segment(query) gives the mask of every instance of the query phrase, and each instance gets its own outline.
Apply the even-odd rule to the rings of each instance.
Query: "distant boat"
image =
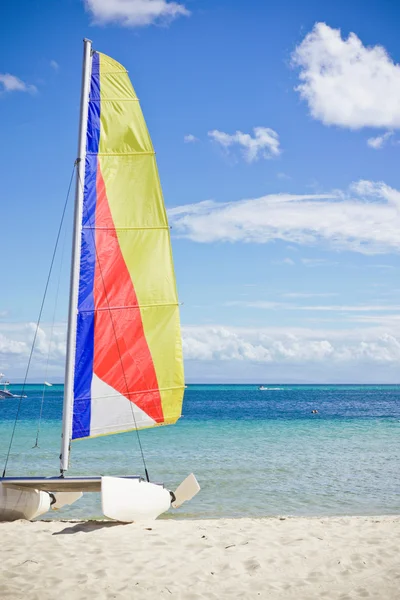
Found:
[[[282,390],[285,388],[279,387],[267,387],[262,385],[258,387],[258,390],[263,391],[273,391]]]
[[[161,484],[150,482],[141,446],[145,478],[139,476],[93,477],[65,477],[69,465],[70,447],[73,440],[173,424],[180,418],[184,389],[184,379],[178,303],[170,243],[170,233],[158,173],[154,149],[135,93],[125,68],[113,59],[92,49],[90,40],[84,40],[84,52],[78,156],[76,163],[76,190],[62,431],[60,477],[5,477],[7,462],[0,480],[0,520],[31,519],[79,499],[83,492],[101,492],[103,513],[110,518],[127,522],[152,519],[192,498],[201,489],[192,473],[173,492]],[[172,460],[177,451],[174,440],[165,450]],[[59,142],[59,131],[54,131],[54,143]]]
[[[0,373],[0,399],[12,398],[15,396],[7,389],[10,384],[10,382],[5,380],[3,382],[4,376],[5,378],[4,374]]]
[[[1,381],[5,378],[4,374],[0,373],[0,401],[1,399],[20,398],[21,396],[22,395],[14,394],[8,390],[8,386],[10,385],[10,381]]]

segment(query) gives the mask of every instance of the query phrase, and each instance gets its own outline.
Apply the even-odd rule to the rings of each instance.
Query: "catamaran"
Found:
[[[75,165],[76,183],[63,411],[59,477],[7,477],[7,460],[0,483],[0,520],[30,519],[78,500],[84,492],[101,492],[103,514],[109,518],[127,522],[152,519],[192,498],[201,489],[192,473],[173,493],[161,484],[151,482],[144,460],[144,476],[123,477],[67,477],[72,440],[172,424],[180,418],[185,385],[178,304],[168,225],[153,147],[138,100],[125,68],[113,59],[92,49],[91,40],[84,39],[78,155]]]

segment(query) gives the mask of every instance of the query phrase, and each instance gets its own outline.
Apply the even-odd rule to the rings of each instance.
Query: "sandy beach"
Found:
[[[122,524],[104,521],[72,522],[49,521],[33,522],[21,521],[0,524],[0,599],[58,600],[152,598],[161,597],[191,599],[254,598],[310,600],[319,598],[345,600],[368,598],[383,600],[397,600],[400,596],[400,516],[377,517],[232,519],[194,521],[161,520],[147,524]]]

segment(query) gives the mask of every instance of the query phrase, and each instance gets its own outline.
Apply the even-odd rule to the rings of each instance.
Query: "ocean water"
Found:
[[[151,480],[163,482],[172,490],[192,471],[196,474],[202,489],[195,499],[178,510],[167,514],[165,518],[208,518],[283,515],[357,515],[394,514],[400,512],[400,386],[301,386],[275,384],[260,392],[257,385],[189,385],[186,391],[182,419],[174,426],[141,431],[140,435]],[[42,391],[42,385],[29,385],[26,389],[27,398],[23,399],[6,475],[58,475],[63,386],[56,386],[46,389],[38,448],[31,448],[35,443]],[[73,442],[69,475],[143,475],[136,432],[123,434]],[[101,518],[100,494],[86,494],[75,505],[44,517],[56,518]],[[0,400],[0,468],[4,464],[18,403],[16,399]],[[20,392],[20,387],[15,385],[10,388],[14,393]]]

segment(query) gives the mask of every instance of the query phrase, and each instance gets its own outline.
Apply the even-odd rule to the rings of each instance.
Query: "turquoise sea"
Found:
[[[140,433],[151,480],[164,482],[171,490],[193,470],[203,490],[194,500],[165,518],[206,518],[283,515],[356,515],[391,514],[400,513],[400,386],[312,385],[269,385],[265,391],[259,391],[257,385],[189,385],[185,394],[182,419],[174,426],[145,430]],[[28,385],[25,393],[6,475],[58,475],[63,385],[46,388],[38,449],[34,447],[42,393],[42,385]],[[122,434],[72,443],[70,475],[143,475],[136,432]],[[87,494],[72,507],[45,516],[55,518],[85,518],[102,517],[99,494]],[[0,400],[0,467],[3,468],[18,403],[16,399]],[[9,388],[15,394],[22,389],[15,384]]]

